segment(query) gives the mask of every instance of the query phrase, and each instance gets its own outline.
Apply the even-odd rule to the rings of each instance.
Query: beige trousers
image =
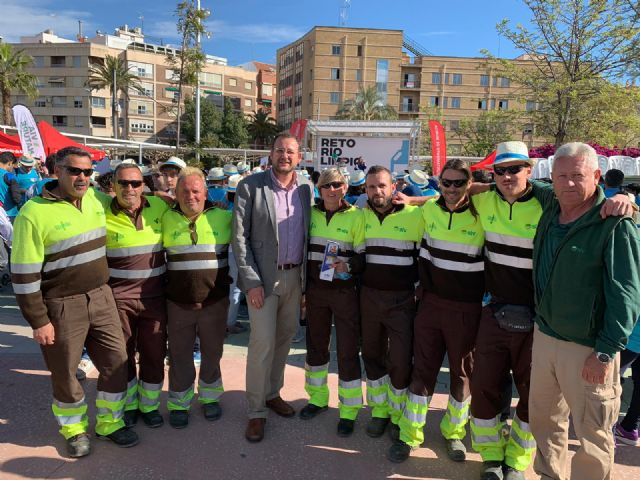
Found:
[[[537,443],[537,450],[534,465],[535,471],[544,479],[564,480],[569,478],[566,473],[568,446],[569,413],[571,414],[575,432],[580,444],[571,462],[571,480],[609,480],[613,478],[614,448],[613,426],[618,416],[620,405],[619,354],[611,365],[603,385],[589,384],[582,379],[581,374],[585,360],[593,352],[592,348],[556,339],[540,332],[536,325],[533,344],[532,365],[529,405],[529,416],[531,429]]]
[[[246,374],[246,390],[249,418],[266,418],[268,412],[264,402],[279,396],[284,382],[284,370],[292,339],[296,332],[299,322],[301,297],[300,266],[289,270],[278,270],[276,286],[271,296],[266,297],[262,308],[258,309],[248,306],[251,329],[248,348]]]

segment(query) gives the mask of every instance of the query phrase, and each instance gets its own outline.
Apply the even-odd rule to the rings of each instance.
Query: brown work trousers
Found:
[[[360,331],[359,301],[357,291],[354,287],[350,288],[323,288],[311,286],[306,292],[307,329],[306,336],[307,355],[306,361],[309,366],[321,366],[329,363],[330,358],[329,349],[332,323],[335,323],[338,366],[339,379],[345,381],[350,381],[362,378],[359,355]]]
[[[167,305],[170,368],[169,373],[169,390],[175,392],[182,392],[190,388],[194,384],[196,372],[193,360],[193,351],[196,335],[200,340],[201,361],[199,380],[210,385],[221,378],[220,362],[222,355],[226,329],[226,321],[229,304],[228,296],[199,309],[191,309],[168,300]]]
[[[532,357],[533,330],[527,333],[515,332],[509,332],[501,328],[493,315],[493,311],[489,305],[482,308],[481,320],[476,341],[473,374],[471,380],[471,413],[473,417],[480,419],[493,419],[501,413],[504,401],[503,394],[505,379],[512,370],[514,382],[519,395],[519,400],[516,410],[518,418],[523,422],[529,423],[529,412],[528,405]]]
[[[398,389],[407,388],[410,382],[412,365],[413,323],[416,311],[415,295],[413,290],[407,291],[385,291],[362,286],[360,293],[360,305],[362,329],[362,356],[368,380],[377,380],[388,374],[392,386]]]
[[[47,367],[51,373],[51,380],[53,388],[53,397],[60,402],[73,403],[81,401],[85,395],[82,387],[76,377],[76,373],[85,345],[92,361],[99,373],[96,390],[109,393],[125,393],[127,386],[127,361],[124,338],[112,292],[107,284],[86,293],[66,297],[45,299],[49,318],[55,330],[55,340],[53,345],[41,346],[42,353]]]
[[[414,324],[414,364],[409,389],[412,393],[425,397],[433,396],[438,375],[446,353],[448,357],[450,373],[450,393],[455,400],[462,402],[470,396],[470,378],[473,365],[473,353],[481,315],[481,302],[472,303],[447,300],[430,293],[425,293],[422,298]]]
[[[156,384],[162,383],[164,379],[164,361],[166,354],[167,324],[166,301],[164,297],[157,297],[134,299],[116,299],[116,304],[125,338],[128,358],[128,381],[138,378],[145,383]],[[136,365],[135,352],[139,353],[139,378]]]

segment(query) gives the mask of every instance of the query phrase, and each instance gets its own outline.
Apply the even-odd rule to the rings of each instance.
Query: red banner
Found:
[[[431,138],[432,162],[432,175],[436,176],[439,175],[446,161],[446,142],[445,131],[442,125],[438,121],[430,120],[429,122],[429,126]]]
[[[295,136],[298,140],[300,144],[303,141],[307,123],[307,119],[300,119],[294,121],[290,127],[289,132]]]

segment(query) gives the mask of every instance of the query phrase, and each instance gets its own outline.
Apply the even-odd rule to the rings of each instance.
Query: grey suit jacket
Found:
[[[233,219],[233,236],[232,241],[233,251],[238,267],[238,286],[245,293],[251,288],[263,286],[265,297],[271,295],[275,287],[278,259],[278,231],[272,180],[269,170],[245,177],[237,187],[234,204]],[[311,206],[313,199],[313,184],[301,175],[297,174],[298,190],[301,197],[305,226],[304,253],[301,271],[301,287],[304,292],[306,277],[306,259]]]

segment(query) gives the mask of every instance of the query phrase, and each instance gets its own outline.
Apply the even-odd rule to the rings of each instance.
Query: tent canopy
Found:
[[[38,126],[44,145],[46,156],[55,153],[63,148],[72,146],[80,148],[90,153],[93,161],[99,161],[106,156],[105,152],[88,147],[72,140],[59,132],[51,125],[44,121],[39,121]]]
[[[18,135],[10,135],[0,132],[0,152],[10,152],[17,156],[22,156],[22,149],[20,141]]]

